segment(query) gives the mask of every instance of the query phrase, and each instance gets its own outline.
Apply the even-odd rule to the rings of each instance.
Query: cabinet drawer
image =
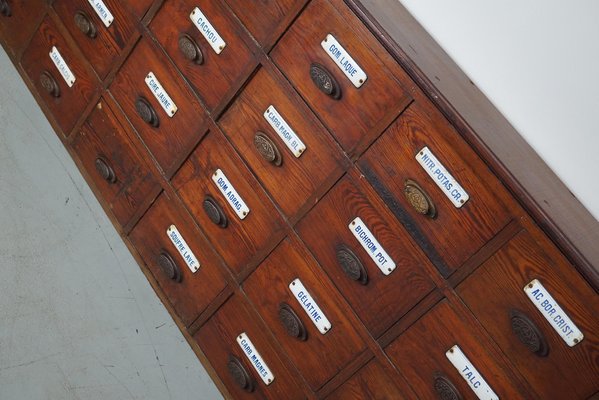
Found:
[[[199,95],[210,112],[224,100],[232,96],[255,67],[256,62],[242,37],[247,34],[226,7],[220,0],[187,0],[174,2],[167,0],[149,26],[156,38]]]
[[[143,207],[148,205],[159,192],[159,184],[144,161],[140,156],[130,138],[129,128],[119,111],[114,110],[105,100],[101,99],[90,115],[73,141],[72,146],[104,199],[109,205],[117,220],[122,226],[126,225],[137,212],[141,212]]]
[[[307,2],[307,0],[264,0],[258,1],[236,0],[226,0],[230,7],[261,46],[267,48],[274,44]]]
[[[364,155],[358,164],[368,179],[391,207],[395,214],[414,236],[445,278],[457,269],[512,220],[508,205],[512,202],[506,190],[440,113],[427,101],[423,99],[411,105]]]
[[[523,231],[504,248],[498,252],[456,289],[475,315],[536,391],[540,399],[586,399],[599,390],[599,335],[599,297],[552,246],[548,241],[542,238],[543,251],[527,231]],[[546,295],[538,295],[540,305],[545,305],[552,319],[569,332],[563,317],[566,314],[584,335],[583,341],[571,347],[563,340],[524,292],[524,288],[536,278],[556,302],[547,301]],[[555,303],[563,309],[556,311]]]
[[[323,121],[350,156],[361,153],[392,121],[411,102],[411,97],[398,81],[399,77],[409,80],[385,50],[340,0],[333,1],[315,0],[310,3],[305,10],[279,42],[271,54],[275,62]],[[345,64],[354,74],[352,79],[357,80],[360,73],[353,66],[358,65],[366,74],[364,81],[358,89],[341,70],[341,64]]]
[[[77,55],[76,50],[69,46],[54,22],[50,17],[45,17],[24,54],[21,63],[26,73],[50,112],[65,135],[68,135],[90,101],[98,85],[88,65]]]
[[[282,218],[258,183],[220,131],[214,129],[209,132],[173,179],[173,186],[216,248],[235,274],[241,274],[256,266],[284,236],[284,227]]]
[[[117,58],[135,32],[135,18],[130,12],[124,2],[117,0],[105,0],[93,2],[99,6],[92,6],[89,1],[73,0],[54,0],[53,7],[65,26],[79,46],[82,52],[93,67],[100,78],[104,79],[115,62]]]
[[[309,253],[297,239],[286,238],[245,282],[244,289],[249,298],[299,371],[315,392],[340,371],[364,350],[366,346],[347,317],[352,313],[343,306],[340,296]]]
[[[4,45],[7,53],[16,56],[26,45],[28,40],[31,36],[42,19],[47,9],[47,0],[4,0],[0,2],[0,43]]]
[[[506,362],[496,356],[491,349],[490,341],[476,328],[455,311],[447,300],[443,300],[385,349],[389,357],[410,384],[418,398],[427,399],[439,398],[468,399],[478,399],[470,385],[482,391],[485,382],[500,399],[512,399],[531,398],[517,385],[521,378],[514,373]],[[450,361],[447,354],[457,354],[456,344],[469,361],[458,370]],[[487,394],[484,398],[493,398]]]
[[[224,269],[215,253],[202,234],[192,222],[188,213],[180,208],[176,201],[163,192],[130,234],[130,239],[185,325],[189,326],[226,286],[223,274]]]
[[[279,73],[270,68],[263,67],[251,80],[221,120],[220,124],[224,132],[231,140],[250,167],[283,211],[289,217],[293,217],[305,206],[310,206],[341,176],[344,157],[341,150],[336,144],[325,129]]]
[[[143,38],[138,44],[118,74],[110,89],[144,142],[162,169],[169,175],[173,172],[201,138],[202,130],[206,116],[204,110],[190,89],[179,76],[175,68],[161,51],[152,45],[149,39]]]
[[[330,395],[325,398],[328,400],[362,400],[366,399],[373,400],[397,400],[414,398],[413,392],[406,394],[397,386],[395,381],[386,374],[383,364],[389,363],[386,361],[381,361],[374,359],[363,367]]]
[[[219,310],[199,331],[194,337],[224,384],[235,399],[301,399],[306,398],[300,385],[297,373],[293,370],[288,369],[272,345],[272,337],[257,315],[242,298],[236,295],[227,301]],[[268,385],[268,379],[272,380]]]
[[[429,265],[428,270],[433,269],[426,257],[419,251],[403,228],[393,217],[367,184],[353,171],[351,175],[343,178],[300,222],[297,226],[298,233],[332,280],[373,335],[377,337],[381,334],[432,290],[434,286],[424,265]],[[358,217],[362,222],[355,225],[351,225]],[[396,268],[390,272],[387,267],[394,264]],[[363,226],[370,232],[365,232]]]

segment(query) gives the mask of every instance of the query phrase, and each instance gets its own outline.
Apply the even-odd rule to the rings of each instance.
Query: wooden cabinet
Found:
[[[496,143],[509,134],[493,110],[468,97],[471,107],[465,110],[459,95],[470,96],[475,87],[467,83],[450,92],[440,90],[468,80],[453,68],[445,76],[436,68],[447,61],[438,49],[417,31],[398,1],[326,0],[205,1],[171,0],[102,1],[114,21],[85,1],[57,0],[52,2],[0,0],[0,39],[135,256],[148,279],[223,392],[232,398],[309,399],[587,399],[599,397],[599,279],[598,226],[567,191],[555,192],[557,178],[534,167],[534,154],[512,146],[514,154],[528,154],[515,161],[509,151],[513,136],[499,150]],[[534,177],[532,190],[515,177]],[[569,206],[552,210],[553,197]]]

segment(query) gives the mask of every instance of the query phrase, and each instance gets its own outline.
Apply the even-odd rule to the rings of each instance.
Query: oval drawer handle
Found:
[[[282,158],[281,154],[276,145],[267,135],[262,132],[256,132],[254,139],[254,145],[259,154],[268,162],[276,166],[282,166]]]
[[[178,42],[178,46],[179,50],[187,60],[199,65],[203,64],[204,60],[204,57],[201,49],[195,40],[189,35],[184,33],[180,35]]]
[[[60,97],[61,93],[60,87],[58,83],[51,73],[47,71],[44,71],[40,74],[39,81],[41,85],[46,91],[49,95],[55,98]]]
[[[216,225],[222,228],[226,228],[228,225],[228,219],[219,203],[215,199],[208,195],[204,198],[203,208],[209,219]]]
[[[310,67],[310,76],[313,82],[318,88],[320,90],[327,95],[336,100],[341,99],[341,88],[333,76],[325,67],[320,64],[316,63],[312,63]]]
[[[406,198],[413,208],[420,214],[425,215],[433,219],[437,216],[436,208],[431,198],[415,181],[408,179],[405,183],[404,190],[404,194]]]
[[[1,14],[7,17],[11,17],[12,16],[12,12],[10,4],[9,5],[8,0],[0,0],[0,14]]]
[[[104,180],[111,184],[116,183],[117,179],[114,171],[107,161],[102,157],[98,157],[95,161],[95,167],[97,171]]]
[[[549,346],[543,334],[534,322],[526,315],[518,310],[513,309],[509,313],[512,331],[516,336],[520,342],[524,344],[531,352],[540,357],[546,357],[549,353]]]
[[[434,390],[438,393],[440,400],[462,400],[463,398],[459,391],[451,381],[446,376],[440,375],[435,377],[434,384]]]
[[[235,355],[229,354],[229,358],[227,364],[227,369],[235,382],[236,382],[241,389],[247,392],[253,392],[255,387],[255,382],[245,367],[242,363]]]
[[[337,260],[343,271],[351,280],[356,281],[365,286],[368,282],[368,276],[367,271],[360,260],[350,248],[342,244],[337,250],[336,255]]]
[[[96,26],[88,15],[84,11],[78,10],[74,15],[74,20],[75,24],[80,31],[86,36],[92,39],[96,38],[97,34],[97,30]]]
[[[291,307],[286,303],[282,303],[279,308],[279,318],[288,335],[304,342],[307,338],[307,332],[304,325],[300,319]]]
[[[135,103],[135,107],[138,114],[142,119],[145,122],[153,127],[159,127],[159,118],[156,112],[153,107],[149,102],[149,101],[142,96],[139,96]]]
[[[172,280],[177,282],[181,282],[182,278],[181,272],[179,268],[168,251],[162,249],[159,254],[157,262],[160,268],[167,277]]]

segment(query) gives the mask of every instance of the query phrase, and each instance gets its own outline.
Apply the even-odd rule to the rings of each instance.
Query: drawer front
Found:
[[[410,391],[406,395],[396,384],[397,378],[391,378],[385,371],[385,367],[389,368],[386,361],[381,361],[376,358],[363,367],[330,395],[325,398],[328,400],[362,400],[366,399],[373,400],[392,400],[411,399],[415,397]]]
[[[47,0],[4,0],[0,2],[0,43],[4,45],[6,52],[14,56],[26,46],[28,40],[32,35],[45,14],[47,7]]]
[[[298,233],[369,330],[376,338],[380,335],[435,287],[428,277],[424,265],[429,265],[428,270],[433,269],[429,262],[413,243],[403,228],[393,217],[369,187],[353,171],[352,176],[346,176],[319,202],[297,226]],[[349,225],[359,217],[363,223],[356,225]],[[397,267],[390,273],[386,267],[393,264]],[[358,226],[366,227],[368,234]],[[367,245],[367,251],[362,245]]]
[[[532,398],[515,385],[521,380],[502,359],[497,358],[490,348],[490,341],[482,334],[453,310],[447,300],[443,300],[386,348],[386,352],[391,360],[410,384],[418,398],[427,399],[439,398],[444,399],[478,399],[470,385],[483,389],[485,382],[500,399],[509,399]],[[460,371],[451,363],[446,353],[457,345],[470,363],[460,367]],[[491,395],[480,398],[493,398]]]
[[[132,134],[119,111],[115,110],[102,98],[90,115],[71,145],[104,199],[109,205],[119,223],[123,226],[127,224],[133,216],[152,200],[151,196],[157,196],[159,189],[159,184],[131,141]]]
[[[185,0],[187,1],[166,2],[151,23],[150,27],[156,38],[202,99],[208,110],[212,110],[224,100],[232,96],[255,67],[256,62],[242,37],[247,34],[226,7],[220,0]]]
[[[307,2],[307,0],[264,0],[258,1],[236,0],[225,0],[228,4],[249,31],[262,47],[271,47],[281,35]]]
[[[283,211],[289,217],[293,217],[304,207],[312,204],[341,176],[344,159],[342,152],[309,109],[293,91],[280,74],[271,68],[261,68],[248,84],[219,122],[223,130]]]
[[[224,269],[214,251],[202,234],[193,224],[189,216],[174,199],[163,193],[129,235],[131,240],[184,324],[188,326],[198,317],[226,286],[223,274]]]
[[[89,62],[93,67],[101,79],[104,79],[115,62],[118,56],[132,37],[135,31],[135,18],[121,0],[103,0],[96,9],[88,1],[74,0],[54,0],[53,7]]]
[[[64,133],[68,135],[90,101],[98,85],[89,67],[76,55],[76,51],[68,45],[64,37],[60,34],[56,25],[50,17],[46,17],[41,24],[24,54],[21,63],[26,73],[57,123]],[[55,56],[56,64],[50,56]]]
[[[299,383],[300,379],[295,371],[288,369],[272,345],[272,337],[255,312],[239,296],[235,295],[224,304],[219,310],[198,332],[194,337],[224,384],[235,399],[302,399],[306,397]],[[269,370],[271,374],[266,374],[263,367],[261,376],[256,369],[261,363]],[[250,361],[246,355],[249,350],[244,349],[251,349],[251,356],[258,353],[259,357],[254,358],[254,362]],[[273,382],[266,384],[263,380],[262,376],[271,378]],[[241,335],[244,340],[242,348],[238,340]],[[248,347],[247,338],[251,341],[251,347]]]
[[[176,70],[161,51],[154,47],[147,38],[143,38],[131,54],[110,88],[112,93],[163,170],[169,175],[189,153],[201,138],[202,130],[206,117],[205,112],[191,90],[178,75]],[[162,88],[155,87],[156,79]],[[151,79],[153,90],[147,85]],[[155,79],[149,78],[150,74],[154,75]],[[177,109],[173,115],[175,105]]]
[[[157,0],[128,0],[127,5],[137,20],[141,20],[149,9]]]
[[[397,79],[409,80],[385,50],[340,0],[335,1],[313,0],[281,40],[271,54],[275,62],[323,121],[350,156],[361,153],[392,121],[410,103],[411,97]],[[366,74],[366,80],[357,89],[341,69],[341,63],[356,78],[361,74],[352,66],[357,64]],[[338,41],[339,45],[334,44],[329,34]],[[320,44],[327,38],[326,49]],[[329,50],[334,53],[335,62],[329,54]],[[354,60],[351,66],[348,56]],[[341,53],[340,46],[347,50]]]
[[[528,232],[523,231],[504,248],[498,252],[457,288],[458,292],[475,315],[536,391],[540,398],[557,398],[586,399],[599,390],[599,365],[596,361],[599,357],[599,297],[545,238],[540,244],[550,252],[542,250]],[[551,318],[568,333],[569,326],[563,320],[564,312],[585,336],[581,342],[571,347],[564,341],[525,293],[523,289],[536,278],[562,309],[558,312],[548,300],[544,305],[544,296],[539,296],[541,304],[546,306]]]
[[[423,99],[410,106],[363,156],[358,165],[375,188],[390,205],[396,215],[412,234],[445,277],[450,275],[509,223],[512,218],[507,205],[512,201],[505,189],[439,112],[429,103]],[[465,200],[466,195],[470,197],[462,204],[459,200]],[[431,153],[437,160],[431,160]]]
[[[245,292],[292,361],[311,387],[315,392],[339,372],[366,347],[348,318],[351,312],[343,306],[342,299],[315,261],[297,239],[286,238],[246,281],[244,285]]]
[[[258,183],[220,131],[213,129],[203,140],[173,179],[173,186],[216,248],[236,275],[256,266],[284,236],[284,230],[282,218]]]

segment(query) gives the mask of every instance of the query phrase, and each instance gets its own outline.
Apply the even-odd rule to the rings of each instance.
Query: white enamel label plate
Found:
[[[170,225],[167,231],[167,235],[191,271],[193,274],[199,269],[200,265],[198,260],[178,230],[175,225]]]
[[[273,382],[275,378],[273,374],[245,332],[244,332],[237,336],[237,342],[243,351],[245,355],[263,381],[267,386]]]
[[[458,346],[456,345],[446,352],[446,356],[463,378],[467,382],[469,386],[479,399],[484,400],[499,400],[499,398],[489,385],[487,383],[482,376]]]
[[[219,189],[222,194],[230,206],[237,215],[242,220],[246,218],[250,211],[249,207],[246,204],[225,175],[219,168],[213,173],[212,179],[215,184]]]
[[[582,341],[584,337],[583,333],[577,327],[560,306],[544,287],[539,280],[535,279],[524,287],[524,291],[535,306],[565,342],[568,346],[573,347]]]
[[[321,46],[338,67],[352,83],[356,88],[360,88],[367,80],[367,75],[357,63],[343,47],[339,43],[333,35],[328,34],[326,38],[321,42]]]
[[[317,328],[321,334],[325,334],[331,330],[331,324],[318,305],[299,279],[294,279],[289,286],[289,287],[295,298]]]
[[[172,118],[176,113],[178,109],[176,105],[162,86],[156,77],[153,72],[149,72],[146,77],[145,81],[148,87],[151,91],[167,115]]]
[[[114,20],[113,16],[105,4],[102,0],[87,0],[107,28],[111,25]]]
[[[73,86],[76,80],[75,76],[67,64],[58,50],[54,45],[49,54],[51,59],[61,75],[69,87]]]
[[[226,42],[225,42],[199,8],[195,7],[189,16],[191,20],[200,32],[205,38],[216,54],[220,54],[226,46]]]
[[[288,148],[292,152],[297,159],[306,151],[306,147],[289,125],[278,112],[273,105],[270,105],[264,114],[264,117]]]
[[[357,240],[382,272],[384,275],[388,275],[396,269],[396,265],[395,263],[383,248],[374,236],[359,217],[356,217],[348,226],[350,230]]]
[[[415,158],[440,189],[456,208],[462,207],[469,199],[469,195],[445,168],[426,146],[424,148],[417,153]]]

